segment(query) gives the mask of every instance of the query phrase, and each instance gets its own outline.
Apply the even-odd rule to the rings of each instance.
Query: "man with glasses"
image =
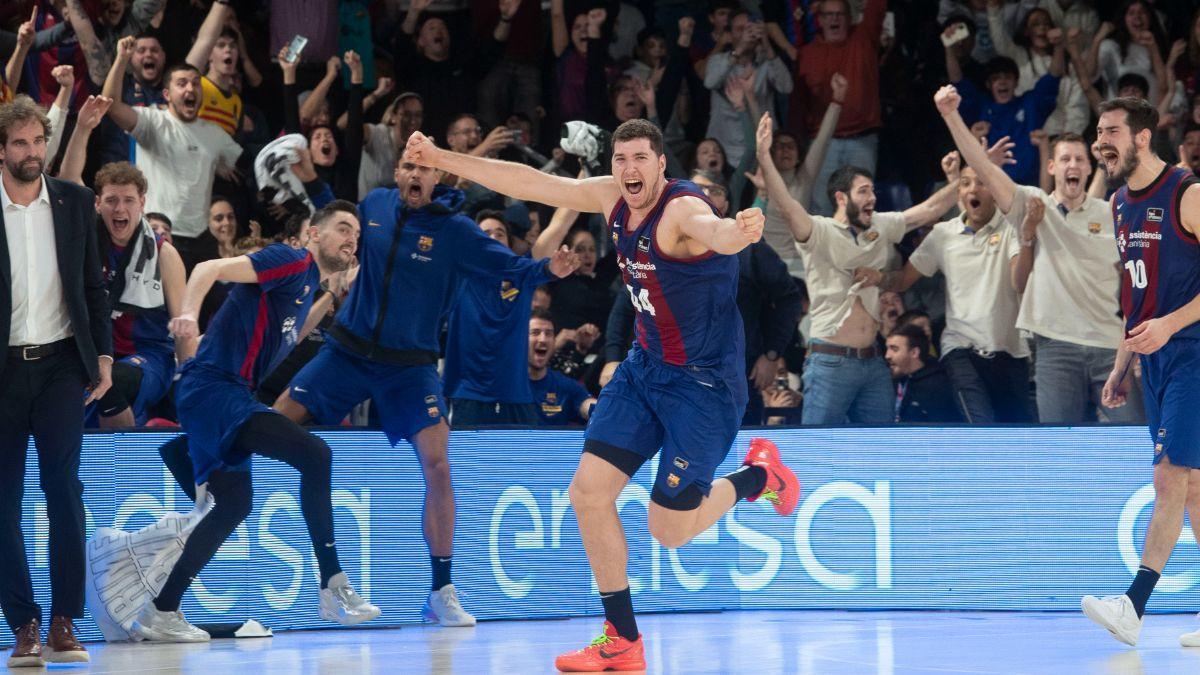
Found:
[[[842,73],[849,83],[839,120],[813,190],[813,213],[825,216],[833,215],[834,206],[825,187],[836,168],[849,165],[863,168],[872,174],[875,170],[878,145],[877,131],[881,126],[878,50],[887,3],[883,0],[866,0],[861,23],[853,25],[850,3],[846,0],[822,0],[814,6],[821,32],[815,40],[800,48],[796,78],[804,113],[803,123],[809,138],[816,137],[825,111],[833,100],[832,79],[835,73]]]

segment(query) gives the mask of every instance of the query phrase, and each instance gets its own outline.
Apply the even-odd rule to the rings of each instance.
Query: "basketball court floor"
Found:
[[[1129,650],[1076,613],[764,611],[643,615],[638,619],[647,643],[648,673],[869,674],[1156,673],[1200,673],[1200,649],[1179,648],[1177,635],[1198,627],[1192,615],[1150,615],[1138,648]],[[90,673],[199,673],[207,675],[310,673],[328,675],[355,673],[498,673],[513,674],[554,673],[553,656],[584,644],[599,632],[601,619],[593,617],[566,620],[486,622],[468,630],[431,627],[281,632],[272,638],[221,640],[202,645],[90,644]],[[84,672],[84,667],[52,668],[58,672]]]

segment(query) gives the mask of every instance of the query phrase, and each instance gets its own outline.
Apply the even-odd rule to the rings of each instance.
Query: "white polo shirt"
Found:
[[[46,181],[43,176],[40,194],[27,206],[18,205],[11,200],[0,180],[0,207],[3,211],[4,227],[10,263],[12,306],[8,346],[48,344],[71,336],[72,332],[57,257],[56,235]]]
[[[243,150],[219,125],[200,119],[185,123],[166,110],[136,106],[137,122],[130,133],[137,142],[137,166],[145,174],[148,184],[145,211],[162,212],[172,219],[172,231],[175,236],[197,237],[207,229],[212,187],[217,166],[221,164],[232,167]]]
[[[853,281],[854,270],[859,267],[886,269],[895,246],[904,236],[906,231],[903,213],[897,212],[872,214],[871,228],[856,236],[848,225],[828,217],[812,216],[812,231],[807,241],[795,243],[805,269],[807,289],[810,298],[811,338],[827,338],[835,334],[850,315],[856,298],[861,299],[864,307],[875,320],[880,321],[878,287],[862,288]]]
[[[1105,201],[1089,197],[1076,209],[1066,212],[1055,198],[1036,187],[1018,186],[1008,220],[1018,228],[1023,221],[1029,199],[1035,197],[1045,202],[1045,215],[1037,231],[1033,266],[1022,301],[1016,325],[1020,329],[1052,339],[1099,348],[1116,349],[1124,334],[1123,322],[1119,315],[1119,256],[1115,241],[1111,205]]]
[[[937,224],[908,260],[923,276],[931,276],[940,270],[946,279],[946,326],[941,338],[941,353],[945,354],[957,348],[970,348],[992,352],[1005,352],[1017,358],[1029,356],[1030,350],[1015,326],[1020,300],[1011,283],[1011,260],[1018,255],[1020,247],[1017,231],[1007,223],[1004,215],[997,209],[991,220],[978,231],[971,231],[962,216]]]

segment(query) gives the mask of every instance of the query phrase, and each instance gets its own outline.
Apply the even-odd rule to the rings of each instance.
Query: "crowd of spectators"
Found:
[[[6,2],[0,12],[0,58],[6,63],[0,100],[27,94],[48,110],[53,126],[46,172],[96,188],[105,167],[128,161],[144,175],[145,213],[154,231],[177,251],[187,274],[202,260],[240,255],[279,240],[303,247],[304,218],[332,198],[358,201],[378,187],[396,187],[396,166],[408,137],[418,129],[454,151],[521,162],[564,175],[607,173],[607,134],[626,119],[646,118],[664,130],[668,177],[693,181],[727,215],[757,205],[768,215],[764,240],[742,252],[738,304],[745,324],[747,376],[754,392],[744,423],[950,422],[1119,420],[1098,404],[1103,365],[1070,366],[1043,358],[1065,344],[1100,351],[1116,349],[1115,318],[1070,311],[1075,286],[1094,286],[1090,308],[1117,304],[1116,249],[1110,220],[1093,203],[1106,195],[1091,152],[1098,103],[1116,95],[1146,98],[1160,110],[1155,145],[1161,157],[1200,173],[1200,3],[1194,0],[375,0],[39,0]],[[462,211],[518,254],[544,255],[564,243],[580,256],[581,267],[566,279],[512,293],[534,307],[527,348],[500,358],[527,362],[535,386],[550,371],[575,383],[569,401],[534,400],[555,423],[579,423],[633,341],[633,314],[602,214],[578,214],[509,198],[448,174],[440,182],[463,191]],[[812,402],[833,412],[820,419],[802,413],[819,371],[860,355],[891,371],[886,392],[863,386],[858,403]],[[864,307],[872,333],[862,344],[841,341],[855,305]],[[1057,291],[1045,280],[1083,255],[1080,277]],[[323,340],[316,330],[280,369],[293,373]],[[1082,245],[1053,233],[1074,223],[1092,238]],[[169,392],[143,417],[173,419]],[[283,374],[261,386],[260,397],[270,401],[287,383]],[[201,328],[224,297],[217,288],[206,302]],[[839,254],[876,241],[879,245],[861,260]],[[954,127],[957,114],[975,146],[968,151]],[[885,416],[855,414],[886,399]],[[934,95],[945,84],[955,85],[954,103]],[[297,35],[307,40],[293,61]]]

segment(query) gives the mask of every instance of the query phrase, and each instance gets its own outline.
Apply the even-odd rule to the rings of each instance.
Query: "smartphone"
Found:
[[[882,32],[883,36],[894,39],[896,35],[895,26],[895,13],[889,10],[885,15],[882,27]]]
[[[950,47],[966,39],[971,34],[965,23],[960,23],[954,24],[954,30],[948,35],[944,33],[940,36],[944,47]]]
[[[285,58],[288,63],[295,63],[299,58],[309,39],[301,35],[296,35],[289,44],[285,53]]]

